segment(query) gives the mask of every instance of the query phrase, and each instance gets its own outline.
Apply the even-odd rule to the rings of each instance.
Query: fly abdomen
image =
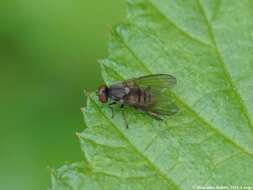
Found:
[[[144,91],[144,103],[148,102],[147,101],[147,93],[148,92]]]
[[[137,95],[138,93],[138,102],[137,102],[139,106],[145,107],[146,106],[150,105],[152,100],[151,95],[152,94],[148,91],[144,89],[140,88],[139,87],[137,91],[138,91]]]
[[[142,100],[142,96],[143,92],[141,88],[137,88],[138,104],[141,104]]]
[[[144,89],[140,89],[140,95],[139,100],[140,98],[139,104],[143,106],[147,104],[147,102],[146,97],[147,93]]]
[[[131,105],[139,108],[143,108],[148,107],[151,103],[152,105],[152,96],[150,91],[137,87],[132,87],[131,89],[130,87],[130,92],[129,94],[125,96],[125,102],[129,105]]]
[[[147,106],[151,104],[152,104],[152,96],[151,92],[147,90],[143,90],[143,101],[144,105],[148,105]]]

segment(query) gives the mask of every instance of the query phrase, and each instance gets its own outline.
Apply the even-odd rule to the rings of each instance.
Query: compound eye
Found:
[[[107,97],[104,95],[99,95],[99,99],[102,103],[106,103],[107,101]]]
[[[101,87],[99,90],[99,94],[98,95],[99,99],[102,103],[106,103],[107,102],[107,98],[106,89],[105,87]]]

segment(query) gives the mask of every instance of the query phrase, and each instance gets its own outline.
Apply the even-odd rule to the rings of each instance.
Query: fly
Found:
[[[162,116],[166,116],[175,114],[178,110],[177,106],[171,100],[168,95],[170,88],[176,85],[176,78],[171,75],[165,74],[151,74],[153,75],[148,75],[137,78],[130,79],[125,81],[114,84],[110,86],[103,85],[99,87],[98,92],[98,97],[100,102],[105,103],[110,101],[109,105],[112,111],[112,118],[113,116],[113,105],[119,104],[127,127],[128,129],[128,123],[126,119],[125,113],[123,109],[125,105],[133,107],[144,112],[157,119],[162,120]]]

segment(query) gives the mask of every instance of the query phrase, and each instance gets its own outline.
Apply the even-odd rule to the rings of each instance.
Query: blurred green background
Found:
[[[48,188],[50,183],[50,174],[47,167],[58,167],[66,162],[78,161],[82,159],[80,147],[74,132],[83,130],[84,125],[80,107],[85,104],[83,89],[95,90],[102,81],[99,65],[96,60],[106,57],[108,36],[111,26],[123,20],[125,9],[123,0],[32,0],[0,1],[0,190],[44,190]]]

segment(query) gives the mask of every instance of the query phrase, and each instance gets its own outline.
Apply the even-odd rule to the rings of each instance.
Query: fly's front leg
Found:
[[[124,104],[123,100],[119,102],[121,102],[121,105],[120,106],[122,114],[124,119],[126,128],[128,128],[128,124],[124,110]]]
[[[111,113],[113,115],[111,115],[113,119],[114,115],[114,111],[113,106],[114,104],[115,106],[116,102],[111,102],[110,104],[109,102],[109,108],[111,109]]]

